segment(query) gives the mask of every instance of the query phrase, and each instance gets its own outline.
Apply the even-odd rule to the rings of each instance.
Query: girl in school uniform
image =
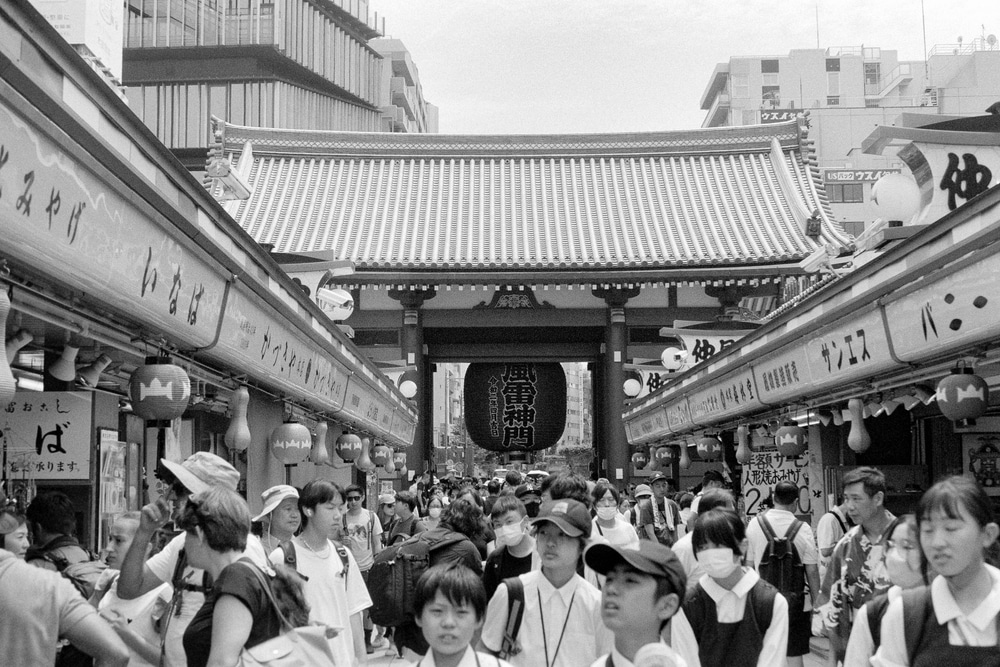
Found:
[[[1000,530],[994,516],[988,495],[974,480],[956,475],[936,483],[921,499],[917,515],[921,546],[930,566],[940,575],[929,586],[903,592],[901,598],[890,603],[881,626],[882,643],[872,660],[874,667],[922,667],[946,665],[950,667],[1000,667],[998,620],[1000,613],[1000,570],[986,563],[986,554],[994,545]]]
[[[715,509],[696,516],[693,529],[692,544],[698,562],[705,572],[671,623],[671,645],[691,667],[785,667],[788,633],[788,605],[784,597],[772,586],[761,579],[755,570],[741,566],[748,544],[743,523],[735,512],[723,509]]]

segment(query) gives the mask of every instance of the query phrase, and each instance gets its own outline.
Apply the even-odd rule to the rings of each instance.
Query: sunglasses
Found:
[[[362,497],[358,496],[350,496],[345,499],[349,502],[360,501]]]

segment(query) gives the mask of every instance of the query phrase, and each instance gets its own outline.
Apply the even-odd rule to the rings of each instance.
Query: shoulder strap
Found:
[[[750,597],[753,604],[758,627],[762,637],[765,635],[772,621],[774,600],[778,593],[776,588],[761,579],[754,586],[751,590]]]
[[[598,531],[601,536],[605,536],[602,528],[599,522],[594,522],[597,527]],[[610,655],[609,658],[610,660]]]
[[[275,598],[269,582],[262,571],[257,566],[250,562],[242,560],[235,561],[244,565],[249,568],[261,585],[271,605],[281,622],[283,626],[289,629],[295,629],[280,608]]]
[[[171,579],[171,585],[174,587],[175,591],[180,589],[183,578],[183,572],[187,565],[187,558],[185,549],[183,547],[178,551],[178,556]]]
[[[347,580],[349,572],[349,559],[346,548],[342,545],[338,543],[332,543],[342,563],[343,568],[342,573],[345,584],[345,589],[347,586]]]
[[[804,524],[801,520],[795,519],[786,532],[786,536],[789,542],[790,543],[794,543],[794,540],[797,534]]]
[[[511,577],[501,582],[507,586],[508,602],[508,617],[500,651],[501,657],[505,659],[517,653],[517,638],[523,617],[525,604],[523,583],[519,577]]]
[[[881,622],[889,603],[888,593],[883,593],[876,596],[865,605],[869,631],[873,641],[873,646],[877,649],[881,643]]]
[[[831,510],[830,512],[835,518],[839,525],[844,534],[848,533],[849,528],[843,519],[837,511]]]
[[[921,641],[924,627],[928,616],[932,610],[931,596],[929,587],[921,587],[916,589],[905,590],[902,594],[904,626],[904,636],[909,662],[912,665]]]
[[[55,566],[59,572],[63,572],[69,565],[69,563],[65,556],[58,554],[53,551],[47,551],[42,554],[42,558]]]
[[[765,537],[769,543],[774,540],[777,536],[772,527],[765,517],[765,513],[760,513],[758,516],[758,521],[764,533]]]

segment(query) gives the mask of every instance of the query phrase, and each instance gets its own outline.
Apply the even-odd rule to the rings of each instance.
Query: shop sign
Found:
[[[1000,179],[1000,147],[967,145],[937,144],[920,141],[914,144],[922,155],[921,163],[927,165],[930,169],[918,169],[914,174],[921,192],[930,192],[933,196],[931,205],[921,218],[925,221],[937,220],[985,191]]]
[[[134,203],[127,185],[99,176],[96,169],[72,156],[24,121],[0,101],[0,222],[3,226],[4,252],[30,263],[34,271],[70,282],[75,291],[102,301],[103,305],[142,322],[146,328],[169,332],[190,347],[206,347],[215,337],[226,279],[165,230],[173,226],[145,204]]]
[[[666,417],[668,427],[672,433],[681,433],[689,431],[695,428],[695,425],[691,418],[688,402],[686,397],[681,397],[676,399],[664,407],[664,413]]]
[[[805,343],[808,372],[814,383],[814,389],[825,389],[840,383],[864,378],[898,365],[891,357],[889,344],[880,310],[872,309],[849,320],[821,330]]]
[[[762,402],[771,405],[780,405],[789,400],[797,399],[813,388],[809,368],[806,357],[806,347],[795,346],[790,349],[782,350],[779,354],[763,358],[753,363],[753,372]]]
[[[725,349],[734,345],[743,337],[752,332],[752,330],[705,330],[687,329],[672,327],[661,327],[658,333],[663,337],[674,337],[681,340],[683,348],[688,354],[682,366],[674,372],[679,373],[685,371],[706,360]]]
[[[630,444],[641,444],[659,439],[661,436],[669,433],[665,411],[661,408],[657,408],[646,413],[640,418],[626,423],[629,428],[629,432],[633,434],[629,439]]]
[[[705,426],[748,411],[765,407],[760,400],[751,370],[747,368],[746,370],[731,374],[720,381],[714,382],[709,387],[692,393],[688,399],[691,420],[699,425]]]
[[[381,418],[386,415],[391,415],[391,408],[383,404],[379,397],[368,384],[361,381],[360,376],[354,375],[348,381],[345,401],[343,405],[343,412],[347,415],[353,417],[358,424],[364,427],[381,430]]]
[[[874,183],[886,175],[900,173],[901,169],[828,169],[824,171],[824,180],[828,183]]]
[[[90,480],[92,427],[92,397],[90,393],[76,392],[19,392],[4,406],[1,424],[6,461],[5,471],[8,478],[26,478],[38,480]]]
[[[944,348],[954,349],[1000,336],[1000,298],[997,294],[997,287],[1000,283],[1000,255],[994,254],[941,278],[888,303],[884,307],[890,335],[895,353],[903,361],[917,361],[939,352]]]
[[[753,451],[750,461],[742,467],[742,494],[745,505],[745,512],[748,517],[755,516],[765,508],[762,503],[772,495],[774,485],[782,481],[794,482],[799,488],[799,499],[794,514],[811,514],[811,506],[808,469],[808,457],[803,456],[790,459],[783,456],[775,449]]]
[[[761,124],[771,124],[785,122],[795,119],[803,111],[795,109],[775,109],[771,110],[761,110],[760,114],[761,118]]]

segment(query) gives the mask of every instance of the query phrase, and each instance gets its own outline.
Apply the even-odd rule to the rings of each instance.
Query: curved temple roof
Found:
[[[249,148],[243,173],[252,190],[250,199],[228,205],[235,218],[258,242],[273,244],[275,253],[333,252],[334,258],[354,260],[358,271],[427,271],[428,277],[449,272],[638,270],[754,266],[799,262],[822,242],[844,248],[851,240],[831,218],[810,145],[798,120],[780,124],[672,132],[619,134],[492,136],[335,132],[263,129],[224,124],[222,141],[225,152],[237,157]],[[819,238],[805,236],[805,220],[818,210],[822,224]]]

